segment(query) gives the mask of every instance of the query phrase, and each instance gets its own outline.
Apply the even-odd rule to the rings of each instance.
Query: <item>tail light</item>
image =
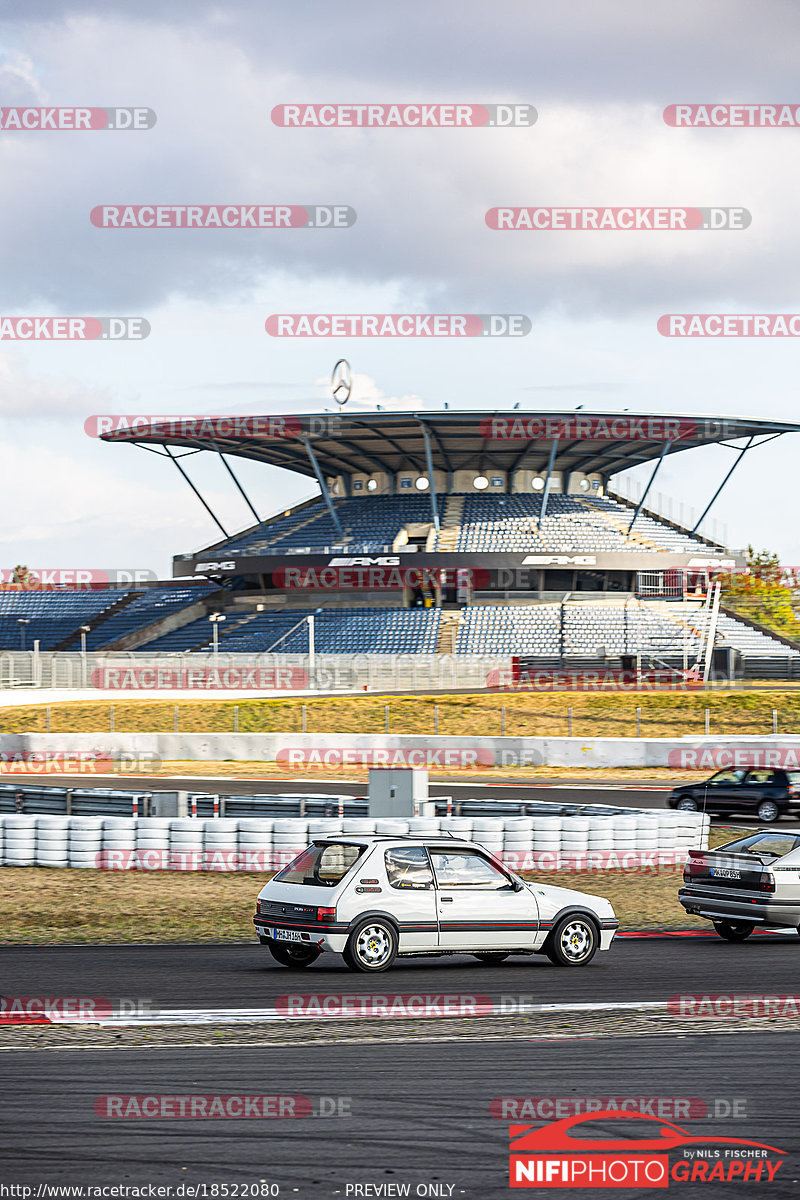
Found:
[[[324,922],[335,920],[336,911],[335,907],[317,907],[317,922]]]
[[[775,881],[774,876],[770,873],[765,871],[760,874],[756,889],[756,890],[775,893]]]
[[[683,878],[685,883],[690,883],[695,876],[708,876],[708,861],[706,857],[702,852],[694,851],[690,851],[690,856],[684,867]]]

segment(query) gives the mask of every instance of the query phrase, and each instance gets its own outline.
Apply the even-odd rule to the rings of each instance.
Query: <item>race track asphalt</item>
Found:
[[[288,992],[328,994],[383,991],[527,996],[533,1003],[665,1000],[679,994],[763,992],[794,994],[800,969],[800,939],[795,935],[756,935],[744,944],[726,943],[714,935],[617,938],[609,952],[599,952],[588,967],[571,970],[558,969],[544,956],[514,957],[499,966],[486,966],[467,956],[401,959],[387,972],[375,977],[348,971],[338,955],[324,955],[307,970],[293,973],[276,964],[267,950],[258,945],[180,945],[0,947],[0,994],[7,996],[54,996],[147,999],[160,1009],[265,1007]]]
[[[409,1195],[434,1195],[475,1200],[513,1195],[508,1186],[508,1123],[490,1114],[491,1100],[506,1097],[693,1099],[692,1120],[682,1110],[662,1112],[662,1121],[621,1123],[608,1118],[594,1124],[601,1138],[657,1136],[663,1121],[671,1119],[699,1138],[730,1137],[771,1144],[787,1154],[773,1184],[671,1184],[669,1194],[684,1197],[796,1197],[800,1191],[800,1131],[791,1083],[800,1068],[800,1044],[795,1034],[759,1034],[674,1038],[604,1039],[576,1044],[527,1042],[315,1045],[310,1047],[194,1048],[6,1052],[0,1060],[0,1181],[6,1185],[38,1184],[169,1185],[178,1198],[180,1185],[277,1183],[282,1198],[342,1198],[386,1195],[381,1185],[409,1186]],[[351,1117],[287,1119],[106,1119],[94,1114],[99,1095],[241,1095],[266,1094],[343,1097],[349,1101]],[[562,1197],[659,1195],[649,1190],[589,1190],[579,1187],[545,1192]],[[742,1117],[724,1119],[735,1100]]]

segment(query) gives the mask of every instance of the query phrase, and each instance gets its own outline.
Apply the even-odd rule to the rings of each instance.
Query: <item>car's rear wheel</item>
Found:
[[[398,945],[396,928],[390,922],[382,918],[368,918],[359,924],[350,935],[343,954],[344,961],[350,969],[370,973],[382,972],[390,967],[396,956]]]
[[[719,936],[726,940],[736,942],[743,941],[753,933],[755,925],[744,921],[737,921],[721,920],[713,922],[714,929]]]
[[[694,812],[698,810],[698,802],[692,797],[682,797],[677,803],[676,808],[681,811],[689,811]]]
[[[475,952],[474,957],[481,962],[487,965],[498,965],[504,961],[510,956],[508,952],[495,952],[488,951],[484,952]]]
[[[759,805],[757,811],[758,817],[762,822],[769,823],[776,821],[780,815],[780,811],[777,804],[771,800],[764,800]]]
[[[321,953],[319,947],[277,942],[269,939],[267,946],[273,958],[279,963],[287,968],[296,970],[303,969],[315,961]]]
[[[545,952],[554,965],[574,967],[586,965],[595,955],[599,941],[597,928],[589,918],[577,914],[562,918],[551,932],[544,947]]]

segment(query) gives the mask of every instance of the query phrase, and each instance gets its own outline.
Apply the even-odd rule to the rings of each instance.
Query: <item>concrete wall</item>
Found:
[[[0,758],[6,761],[6,772],[14,756],[91,753],[137,755],[169,761],[260,761],[284,763],[288,770],[300,770],[306,765],[335,764],[400,766],[405,765],[438,769],[500,765],[587,767],[670,767],[708,771],[731,765],[783,765],[800,770],[800,736],[778,736],[759,738],[686,737],[673,739],[635,738],[483,738],[353,734],[213,733],[209,734],[131,733],[55,734],[0,734]]]

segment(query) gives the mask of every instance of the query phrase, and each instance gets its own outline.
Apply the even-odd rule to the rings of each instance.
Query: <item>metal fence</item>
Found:
[[[159,793],[57,787],[0,785],[0,814],[96,816],[150,816],[153,810],[153,800]],[[325,818],[368,816],[368,798],[337,795],[258,795],[231,795],[188,792],[188,812],[199,819],[218,817],[245,818],[316,817]],[[497,800],[490,797],[469,798],[457,801],[446,795],[430,799],[437,816],[502,816],[507,815],[538,816],[577,816],[582,814],[629,815],[640,810],[605,805],[557,804],[544,800]]]
[[[92,690],[100,701],[105,696],[137,698],[156,692],[162,700],[171,691],[215,692],[222,699],[226,692],[318,692],[478,690],[508,686],[511,676],[511,655],[400,654],[317,655],[312,662],[307,655],[185,653],[162,655],[129,652],[116,654],[20,651],[4,651],[0,653],[0,689]],[[745,679],[792,680],[800,678],[800,656],[787,650],[785,654],[742,656],[741,673]],[[541,660],[540,666],[566,669],[613,668],[616,656],[601,659],[568,653]],[[679,670],[684,666],[684,656],[652,647],[642,647],[632,634],[629,653],[639,654],[645,667],[650,659]],[[727,686],[729,677],[721,675],[714,681]]]
[[[123,691],[137,696],[156,689],[160,673],[165,687],[177,690],[259,690],[316,691],[347,690],[429,690],[485,687],[490,671],[511,667],[508,655],[380,654],[330,655],[268,654],[198,653],[156,654],[141,652],[107,653],[0,651],[0,688],[95,689],[101,698],[104,691]]]

